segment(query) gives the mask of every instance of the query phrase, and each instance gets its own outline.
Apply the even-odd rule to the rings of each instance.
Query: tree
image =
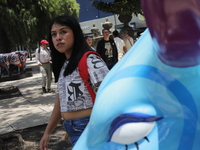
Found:
[[[0,0],[0,23],[1,21],[0,28],[0,52],[11,52],[11,47],[15,47],[17,45],[22,45],[26,47],[32,44],[37,42],[43,38],[47,38],[48,29],[48,25],[51,19],[58,15],[67,14],[74,15],[77,19],[80,7],[76,0],[65,0],[67,1],[59,0],[27,0]]]
[[[109,2],[111,3],[105,2],[101,1],[103,0],[98,1],[100,0],[92,0],[92,5],[94,6],[98,9],[104,12],[105,12],[121,15],[132,15],[133,13],[137,16],[138,14],[142,14],[141,3],[140,5],[140,0],[114,0],[114,2]]]
[[[128,24],[131,20],[132,19],[132,15],[133,13],[137,16],[139,14],[143,14],[142,12],[141,3],[140,5],[140,0],[114,0],[114,2],[110,2],[110,3],[97,0],[92,0],[92,5],[96,7],[97,9],[102,11],[105,12],[116,14],[118,15],[118,20],[119,18],[120,22],[124,23],[124,25],[123,29],[128,30],[131,35],[133,34],[132,29],[133,28],[130,28]]]

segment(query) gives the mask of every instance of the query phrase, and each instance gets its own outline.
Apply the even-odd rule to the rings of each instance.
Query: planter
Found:
[[[132,16],[133,15],[119,15],[118,19],[120,19],[118,20],[124,24],[124,26],[120,29],[122,30],[126,30],[128,33],[128,35],[134,38],[134,34],[135,34],[133,30],[129,25],[130,20],[131,22]]]
[[[124,24],[124,27],[122,28],[129,28],[131,27],[127,24],[131,21],[132,17],[132,15],[119,15],[118,19],[120,19],[118,20]]]
[[[112,26],[113,25],[110,21],[109,23],[107,16],[106,18],[106,22],[102,25],[104,29],[108,29],[109,30]]]

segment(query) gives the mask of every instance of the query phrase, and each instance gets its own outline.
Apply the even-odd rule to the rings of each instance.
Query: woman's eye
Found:
[[[51,35],[52,37],[57,35],[55,34],[57,33],[52,33]]]
[[[61,31],[61,34],[66,34],[67,32],[68,31],[63,31],[65,30]]]

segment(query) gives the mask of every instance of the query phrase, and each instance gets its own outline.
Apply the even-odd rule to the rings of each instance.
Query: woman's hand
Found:
[[[48,123],[43,136],[41,140],[40,141],[40,150],[48,150],[48,143],[50,139],[50,136],[52,132],[60,121],[61,117],[60,107],[60,103],[59,96],[58,96],[57,100],[56,100],[52,114],[50,118],[49,123]]]
[[[50,135],[46,134],[45,133],[40,141],[40,150],[48,150],[48,143],[50,139]]]

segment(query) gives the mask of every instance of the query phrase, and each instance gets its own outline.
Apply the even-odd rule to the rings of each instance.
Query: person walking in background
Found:
[[[110,70],[118,61],[118,53],[116,45],[114,41],[114,40],[109,38],[110,36],[110,31],[107,29],[103,29],[102,32],[103,35],[103,39],[100,40],[97,45],[97,53],[99,53],[107,65],[109,69]]]
[[[129,36],[127,31],[125,30],[121,30],[120,33],[120,35],[124,42],[126,46],[127,50],[127,51],[133,46],[134,42],[133,38]]]
[[[46,128],[43,136],[40,142],[40,150],[46,150],[50,139],[50,135],[62,118],[64,127],[69,136],[70,141],[72,145],[76,145],[75,144],[87,125],[89,121],[91,112],[93,107],[92,96],[87,88],[90,82],[90,84],[95,92],[97,90],[101,82],[109,71],[105,63],[98,54],[90,49],[85,41],[81,28],[77,20],[73,17],[63,15],[65,16],[59,16],[53,19],[50,25],[49,42],[50,47],[51,51],[53,72],[55,77],[55,83],[57,81],[58,97],[55,103],[53,111],[48,124]],[[87,64],[87,68],[83,67],[82,69],[86,69],[89,75],[89,82],[86,86],[86,81],[82,79],[80,70],[79,61],[89,52],[85,61]]]
[[[88,36],[85,36],[85,40],[88,45],[92,50],[96,51],[92,44],[93,44],[93,40],[92,37]]]
[[[120,60],[127,51],[127,49],[124,42],[120,37],[119,39],[119,32],[117,30],[113,31],[112,35],[113,33],[113,38],[115,43],[117,47],[118,53],[118,62]]]
[[[40,47],[36,49],[36,61],[37,63],[40,67],[40,71],[42,74],[42,89],[43,93],[48,93],[46,92],[50,93],[52,92],[51,88],[52,74],[52,70],[50,61],[51,61],[50,51],[47,46],[48,46],[48,42],[45,40],[41,40],[40,43]]]

